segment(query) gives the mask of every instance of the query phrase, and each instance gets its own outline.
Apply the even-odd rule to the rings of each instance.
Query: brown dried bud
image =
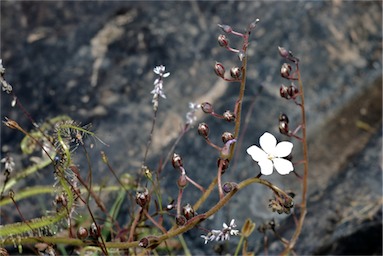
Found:
[[[282,56],[280,57],[287,58],[288,58],[290,54],[289,53],[285,48],[281,47],[278,46],[278,50],[280,55]]]
[[[211,114],[213,112],[213,108],[211,104],[209,102],[205,102],[201,104],[201,108],[204,113]]]
[[[287,78],[291,77],[290,76],[290,71],[292,70],[291,65],[287,63],[283,63],[281,67],[280,73],[282,77]]]
[[[241,234],[245,237],[247,238],[248,237],[252,234],[255,228],[256,224],[257,223],[252,222],[251,219],[247,218],[241,230]]]
[[[231,77],[236,79],[240,78],[241,74],[241,69],[238,67],[233,67],[230,69],[230,73]]]
[[[233,112],[232,114],[232,112],[228,110],[224,112],[223,116],[226,121],[230,122],[235,121],[235,116]]]
[[[288,93],[288,87],[286,87],[286,86],[282,84],[280,88],[280,95],[281,97],[286,99],[290,99],[290,97]]]
[[[144,207],[149,204],[151,196],[150,198],[150,196],[149,192],[147,188],[144,188],[146,189],[142,192],[137,192],[136,195],[136,202],[139,206]]]
[[[77,237],[81,240],[85,240],[88,236],[88,230],[85,228],[80,226],[77,231]]]
[[[198,126],[198,134],[206,139],[208,137],[209,133],[209,128],[207,124],[205,123],[200,123]]]
[[[177,184],[180,189],[184,189],[188,184],[188,181],[185,174],[181,174],[177,181]]]
[[[224,78],[225,70],[225,69],[222,63],[216,62],[215,67],[214,65],[214,70],[217,76],[222,77],[220,78]]]
[[[231,27],[232,26],[227,25],[223,25],[219,24],[217,25],[226,33],[231,33],[233,31]]]
[[[228,132],[224,132],[221,137],[224,144],[228,141],[234,139],[234,135],[232,133]]]
[[[188,204],[184,206],[182,210],[183,212],[183,217],[184,215],[186,219],[189,220],[195,216],[195,212],[191,205],[189,204]]]
[[[174,152],[172,159],[172,164],[175,169],[177,169],[183,166],[183,162],[181,156],[175,153]]]
[[[217,41],[218,39],[218,44],[222,47],[227,47],[229,45],[229,41],[227,37],[225,35],[221,34],[220,36],[219,34]]]
[[[149,239],[145,237],[140,240],[138,245],[143,248],[147,248],[149,245]]]

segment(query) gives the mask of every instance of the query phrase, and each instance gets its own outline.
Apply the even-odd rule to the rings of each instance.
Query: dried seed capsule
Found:
[[[228,110],[224,112],[223,116],[226,121],[230,122],[235,121],[235,115],[230,111]]]
[[[198,134],[206,139],[208,137],[209,133],[209,128],[207,124],[205,123],[200,123],[198,126]]]
[[[224,132],[221,137],[224,144],[228,141],[234,139],[234,135],[232,133],[228,132]]]
[[[186,219],[189,220],[195,216],[195,212],[191,205],[189,204],[188,204],[184,206],[182,210],[183,212],[183,217],[184,215]]]
[[[215,67],[214,65],[214,70],[217,76],[222,77],[220,78],[224,78],[225,70],[225,69],[222,63],[216,62]]]
[[[184,226],[186,224],[187,220],[185,217],[186,216],[179,215],[181,216],[177,216],[175,220],[177,225],[180,226]]]
[[[240,78],[241,74],[241,69],[238,67],[233,67],[230,69],[230,73],[231,77],[236,79]]]
[[[201,104],[201,108],[204,113],[211,114],[213,112],[213,108],[211,104],[209,102],[205,102]]]
[[[172,159],[172,164],[175,169],[177,169],[183,166],[182,158],[178,154],[174,153]]]
[[[100,230],[99,226],[98,226],[93,222],[89,228],[89,235],[94,238],[97,239],[100,235]]]
[[[281,67],[280,73],[282,77],[287,78],[291,77],[290,76],[290,71],[292,70],[291,65],[287,63],[283,63]]]
[[[286,86],[282,84],[280,88],[280,95],[281,97],[286,99],[290,99],[290,97],[288,93],[288,87],[286,87]]]
[[[299,92],[298,88],[293,84],[292,84],[288,87],[287,91],[288,95],[292,98],[295,98],[296,96]]]
[[[137,192],[136,195],[136,202],[139,206],[144,207],[149,204],[151,196],[150,198],[150,195],[148,189],[144,188],[146,189],[142,192]]]
[[[222,47],[227,47],[229,45],[229,41],[227,37],[226,36],[221,34],[220,36],[219,34],[217,41],[218,39],[218,44]]]
[[[237,184],[233,182],[226,182],[222,187],[222,188],[225,193],[229,193],[235,189],[237,188]]]

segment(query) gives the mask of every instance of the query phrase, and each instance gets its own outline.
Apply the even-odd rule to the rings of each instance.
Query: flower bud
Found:
[[[218,39],[218,44],[222,47],[227,47],[229,45],[229,41],[227,37],[226,36],[221,34],[220,36],[219,34],[217,41]]]
[[[280,95],[281,97],[286,99],[290,99],[290,97],[288,93],[288,87],[286,87],[286,86],[282,84],[280,88]]]
[[[289,130],[288,123],[285,121],[280,121],[279,124],[279,129],[280,133],[285,135],[289,135]]]
[[[232,133],[228,132],[224,132],[221,137],[224,144],[228,141],[234,139],[234,135]]]
[[[280,73],[282,77],[287,78],[291,77],[290,76],[290,71],[292,70],[291,65],[287,63],[283,63],[281,67]]]
[[[219,24],[217,25],[226,33],[231,33],[233,31],[231,27],[232,26],[227,25],[223,25]]]
[[[211,104],[209,102],[205,102],[201,104],[201,108],[204,113],[211,114],[213,112],[213,108]]]
[[[289,120],[287,115],[283,113],[281,113],[279,117],[279,120],[280,122],[283,121],[287,123],[289,123]]]
[[[222,77],[220,78],[224,78],[225,70],[225,69],[222,63],[216,62],[215,67],[214,65],[214,70],[217,76]]]
[[[195,216],[195,212],[191,205],[189,204],[188,204],[184,206],[182,210],[183,212],[183,217],[184,215],[186,219],[189,220]]]
[[[222,188],[225,193],[229,193],[235,189],[237,188],[237,184],[233,182],[226,182],[222,187]]]
[[[88,236],[88,230],[85,228],[80,226],[77,231],[77,237],[81,240],[85,240]]]
[[[209,133],[209,128],[207,124],[205,123],[200,123],[198,126],[198,134],[206,139],[208,137]]]
[[[292,98],[295,98],[296,96],[299,92],[298,88],[293,84],[292,84],[288,87],[287,91],[288,95]]]
[[[184,226],[186,224],[187,220],[185,216],[179,215],[181,216],[177,216],[175,220],[178,227],[179,226]]]
[[[180,189],[184,189],[187,186],[188,182],[186,178],[186,175],[185,174],[181,174],[177,181],[177,184]]]
[[[238,67],[232,67],[230,70],[230,74],[232,78],[238,79],[241,75],[241,69]]]
[[[182,158],[178,154],[174,153],[172,159],[172,164],[175,169],[177,169],[183,166]]]
[[[224,112],[223,116],[226,121],[231,122],[235,120],[235,115],[230,111],[228,110]]]
[[[289,53],[285,48],[281,47],[278,46],[278,51],[281,56],[281,57],[286,58],[290,57],[289,56]]]
[[[89,228],[89,232],[90,236],[96,239],[100,236],[100,230],[99,226],[98,226],[93,222]]]
[[[139,206],[144,207],[150,202],[150,197],[151,199],[149,192],[147,188],[144,188],[146,189],[142,192],[137,192],[136,195],[136,202]]]

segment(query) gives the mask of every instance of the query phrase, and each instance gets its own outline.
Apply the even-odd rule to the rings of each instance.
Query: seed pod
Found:
[[[230,73],[231,77],[236,79],[240,78],[241,74],[241,69],[238,67],[233,67],[230,69]]]
[[[299,92],[298,88],[293,84],[292,84],[288,87],[287,91],[288,95],[292,98],[295,98],[296,96]]]
[[[281,67],[280,73],[282,77],[287,78],[291,77],[290,76],[290,73],[292,69],[290,64],[286,63],[283,63]]]
[[[288,123],[285,121],[280,121],[279,124],[279,129],[280,133],[285,135],[289,135],[289,130]]]
[[[224,132],[221,137],[224,144],[228,141],[234,139],[234,135],[232,133],[228,132]]]
[[[233,182],[226,182],[222,187],[222,188],[225,193],[229,193],[235,189],[237,188],[237,184]]]
[[[195,216],[195,212],[191,205],[189,204],[188,204],[184,206],[182,210],[183,212],[183,217],[184,215],[186,219],[189,220]]]
[[[280,95],[281,97],[286,99],[290,99],[290,97],[288,93],[288,87],[286,87],[286,86],[282,84],[280,88]]]
[[[89,235],[94,238],[97,239],[100,235],[100,230],[99,226],[98,226],[93,222],[89,228]]]
[[[88,236],[88,230],[85,228],[80,226],[77,231],[77,236],[79,239],[84,241]]]
[[[201,108],[204,113],[211,114],[213,112],[213,108],[211,104],[209,102],[205,102],[201,104]]]
[[[198,134],[206,139],[208,137],[209,133],[209,128],[207,124],[205,123],[200,123],[198,126]]]
[[[136,202],[139,206],[144,207],[149,204],[151,196],[150,198],[150,196],[149,192],[147,188],[144,188],[146,189],[142,192],[137,192],[136,195]]]
[[[214,70],[217,76],[222,77],[220,78],[224,78],[225,70],[225,69],[222,63],[216,62],[215,67],[214,65]]]
[[[179,215],[181,216],[177,216],[175,220],[177,225],[180,226],[184,226],[186,224],[187,220],[185,217],[186,216]]]
[[[221,34],[220,36],[219,34],[217,41],[218,39],[218,44],[222,47],[227,47],[229,45],[229,41],[227,37],[225,35]]]
[[[181,156],[175,153],[174,152],[172,159],[172,164],[175,169],[177,169],[183,166],[183,162]]]
[[[230,111],[228,110],[224,112],[223,116],[226,121],[230,122],[235,121],[235,115]]]
[[[185,174],[181,174],[177,181],[177,184],[180,189],[184,189],[188,184],[188,182],[186,178],[186,175]]]

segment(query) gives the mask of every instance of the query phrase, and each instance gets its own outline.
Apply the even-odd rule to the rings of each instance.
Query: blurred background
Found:
[[[228,24],[241,33],[256,18],[261,19],[251,36],[249,49],[248,76],[243,114],[253,111],[245,121],[244,139],[237,147],[237,155],[222,180],[238,182],[259,173],[259,167],[245,152],[246,148],[258,142],[260,136],[267,130],[281,140],[289,139],[278,133],[278,115],[283,112],[288,115],[292,128],[300,123],[300,109],[292,102],[279,98],[280,83],[289,83],[280,77],[279,71],[283,61],[278,54],[277,47],[282,46],[292,51],[299,59],[305,91],[308,124],[310,169],[308,213],[306,223],[296,247],[297,254],[382,254],[382,4],[378,1],[332,1],[171,1],[113,2],[95,1],[75,2],[59,1],[51,2],[1,1],[1,58],[6,69],[5,78],[12,86],[19,100],[38,123],[64,113],[83,124],[92,123],[92,130],[111,147],[97,143],[91,154],[95,178],[100,183],[114,182],[104,178],[110,176],[100,159],[100,150],[105,151],[118,174],[135,173],[140,169],[149,132],[151,127],[153,82],[156,77],[152,70],[155,66],[164,65],[171,74],[164,82],[165,100],[161,99],[148,165],[153,171],[164,161],[185,120],[189,102],[201,103],[208,100],[218,113],[233,108],[238,92],[238,84],[228,84],[217,78],[213,70],[215,61],[222,62],[227,69],[240,64],[235,56],[219,47],[216,40],[221,31],[216,24]],[[279,215],[270,211],[267,206],[272,193],[260,185],[254,185],[241,192],[221,211],[202,224],[205,229],[217,229],[234,218],[240,228],[248,216],[259,225],[274,218],[279,223],[278,230],[282,236],[290,238],[294,227],[292,216]],[[198,122],[206,122],[210,128],[212,141],[221,144],[221,133],[234,129],[232,125],[199,113],[196,125],[182,140],[175,150],[182,156],[188,176],[206,187],[216,174],[217,152],[206,145],[196,132]],[[232,254],[238,241],[236,237],[218,246],[216,242],[204,245],[200,230],[194,229],[184,235],[193,254]],[[16,159],[16,170],[25,167],[28,163],[18,147],[22,134],[1,126],[1,159],[7,152]],[[1,118],[10,117],[27,129],[34,128],[19,109],[11,107],[12,98],[1,92]],[[161,174],[164,199],[177,198],[177,173],[169,163]],[[282,176],[275,173],[265,178],[284,188],[299,192],[300,184],[295,175]],[[263,235],[258,233],[253,236],[249,247],[263,255]],[[185,193],[184,202],[193,204],[201,193],[190,185]],[[270,254],[281,252],[281,246],[270,233]],[[302,158],[299,142],[293,140],[294,144],[294,161]],[[40,175],[22,186],[43,183],[45,178]],[[199,211],[203,212],[218,199],[213,196]],[[240,47],[240,40],[230,37],[231,46]]]

